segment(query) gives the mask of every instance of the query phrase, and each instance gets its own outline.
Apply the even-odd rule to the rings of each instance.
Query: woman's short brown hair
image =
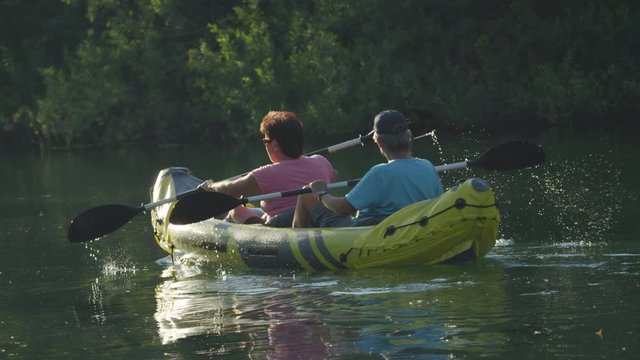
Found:
[[[276,140],[280,146],[282,153],[287,156],[293,158],[298,158],[303,154],[304,142],[303,125],[295,113],[287,111],[269,111],[263,119],[260,125],[260,132],[267,137]]]

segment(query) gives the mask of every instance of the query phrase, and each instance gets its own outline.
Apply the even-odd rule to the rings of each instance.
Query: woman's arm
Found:
[[[236,197],[242,196],[247,197],[257,195],[261,193],[257,183],[251,173],[233,180],[224,180],[219,182],[215,182],[212,180],[205,181],[200,187],[204,190],[212,192],[221,192]]]

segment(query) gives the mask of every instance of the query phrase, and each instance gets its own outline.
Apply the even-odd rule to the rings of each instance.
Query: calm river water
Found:
[[[478,170],[443,173],[444,185],[471,175],[488,179],[500,201],[503,220],[497,245],[487,258],[475,263],[314,274],[286,272],[244,272],[173,265],[154,242],[148,215],[140,215],[120,230],[89,244],[70,244],[65,237],[69,221],[84,209],[109,202],[136,206],[149,201],[149,186],[159,170],[168,166],[187,166],[202,178],[226,178],[268,161],[256,135],[256,148],[243,151],[226,148],[173,148],[38,154],[18,152],[0,154],[0,240],[0,359],[188,359],[211,358],[247,359],[402,358],[437,359],[484,358],[511,359],[636,358],[640,350],[640,237],[638,134],[599,134],[567,135],[549,133],[527,139],[543,146],[549,160],[537,169],[498,173]],[[419,139],[414,145],[414,152],[439,164],[473,158],[493,144],[514,138],[492,138],[486,133],[469,133],[462,138]],[[349,149],[329,156],[344,179],[361,177],[366,168],[383,160],[372,145]],[[319,148],[332,144],[318,142]]]

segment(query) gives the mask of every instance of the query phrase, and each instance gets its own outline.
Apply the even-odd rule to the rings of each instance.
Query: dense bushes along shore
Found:
[[[410,109],[417,126],[432,127],[504,126],[519,127],[577,126],[634,119],[640,115],[640,26],[640,4],[634,1],[560,0],[432,0],[391,1],[375,0],[257,1],[159,0],[143,1],[105,0],[3,1],[0,5],[0,140],[4,145],[54,147],[224,141],[255,137],[257,124],[268,109],[291,109],[304,118],[307,133],[313,136],[361,132],[368,127],[371,116],[383,108]]]

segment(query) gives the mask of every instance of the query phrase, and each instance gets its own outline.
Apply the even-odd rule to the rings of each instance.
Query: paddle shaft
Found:
[[[256,203],[261,201],[281,198],[303,194],[310,193],[313,191],[309,188],[299,188],[301,189],[296,189],[282,192],[272,193],[253,196],[241,199],[243,204],[250,203]],[[327,184],[327,189],[336,189],[353,186],[358,183],[362,179],[353,179],[351,180],[343,181]]]
[[[199,192],[204,191],[198,188],[195,188],[175,195],[158,201],[146,204],[140,207],[140,211],[146,211],[159,206],[176,201],[180,200],[193,194]]]
[[[465,168],[469,167],[469,165],[468,161],[462,161],[464,162],[459,162],[448,164],[446,164],[435,166],[436,171],[439,172],[443,172],[453,170],[465,169]]]
[[[318,154],[328,154],[336,152],[343,149],[358,145],[364,145],[364,140],[372,136],[374,132],[373,130],[363,137],[362,135],[357,138],[350,140],[331,146],[321,149],[305,154],[307,156]],[[423,134],[412,138],[412,141],[420,139],[427,136],[434,136],[435,130],[431,131]]]
[[[363,136],[361,135],[357,138],[350,140],[334,145],[310,152],[304,155],[309,156],[317,154],[328,154],[332,153],[351,147],[358,145],[364,145],[364,140],[373,135],[373,130],[366,135]]]

